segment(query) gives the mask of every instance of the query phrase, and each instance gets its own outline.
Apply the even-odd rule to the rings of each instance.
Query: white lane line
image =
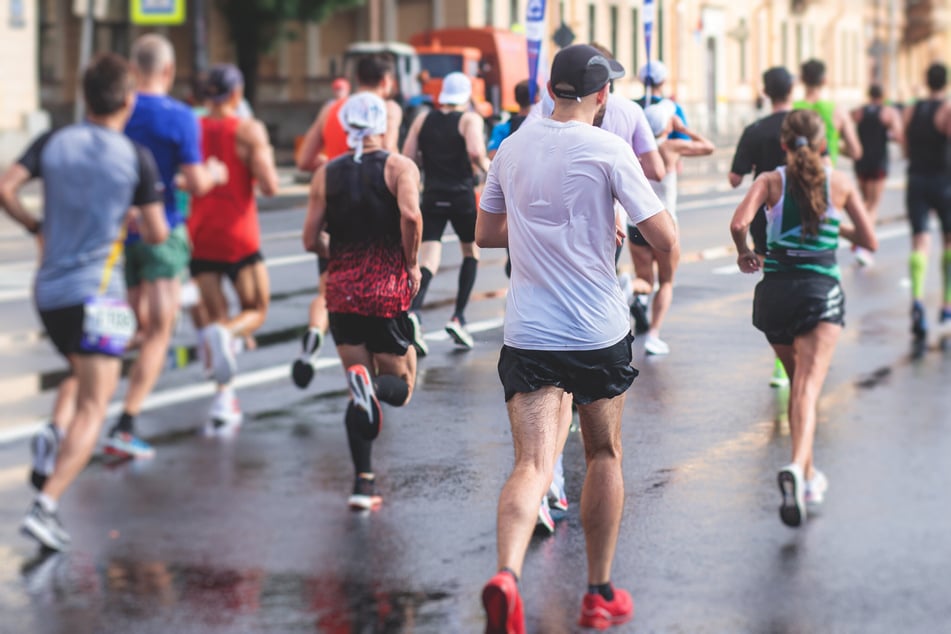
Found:
[[[733,195],[712,197],[704,197],[703,199],[684,202],[678,202],[677,207],[677,212],[712,208],[717,206],[737,204],[743,200],[743,195],[737,195]]]
[[[143,412],[209,397],[214,394],[216,387],[210,380],[202,383],[172,388],[153,393],[146,400],[142,408]],[[290,380],[289,362],[278,365],[237,375],[234,381],[234,388],[239,389],[254,387],[274,382]],[[22,424],[5,430],[0,430],[0,446],[30,437],[46,423],[46,418],[29,423]],[[503,317],[469,323],[467,327],[470,333],[478,333],[500,328],[503,324]],[[317,360],[316,365],[317,370],[325,369],[341,365],[338,357]],[[448,340],[448,336],[443,330],[425,334],[424,338],[429,341],[436,342]],[[121,413],[123,402],[115,401],[107,408],[107,417],[111,418]]]

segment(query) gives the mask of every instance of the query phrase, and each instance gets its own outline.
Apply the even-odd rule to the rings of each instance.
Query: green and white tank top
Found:
[[[799,206],[793,196],[787,196],[786,167],[778,167],[782,180],[782,195],[775,205],[767,210],[767,252],[764,265],[764,273],[812,272],[840,279],[840,270],[836,260],[836,251],[838,247],[841,212],[829,204],[820,217],[817,236],[807,235],[803,227]],[[829,184],[832,168],[826,166],[826,201],[830,200]]]

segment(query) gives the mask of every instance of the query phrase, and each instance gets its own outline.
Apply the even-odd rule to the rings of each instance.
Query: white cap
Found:
[[[667,67],[664,63],[659,61],[652,61],[648,64],[643,65],[638,72],[638,76],[641,82],[646,84],[648,75],[648,65],[652,87],[658,85],[664,82],[669,76]]]
[[[448,74],[443,78],[441,91],[438,98],[439,105],[462,105],[468,102],[472,93],[472,88],[470,79],[464,74],[460,72],[453,72]]]
[[[675,113],[675,105],[670,99],[663,99],[645,108],[644,112],[653,134],[656,137],[662,134],[668,127]]]

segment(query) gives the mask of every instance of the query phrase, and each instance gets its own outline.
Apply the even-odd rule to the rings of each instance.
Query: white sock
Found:
[[[46,512],[50,513],[55,513],[57,509],[58,505],[56,500],[45,494],[41,493],[37,495],[36,500]]]

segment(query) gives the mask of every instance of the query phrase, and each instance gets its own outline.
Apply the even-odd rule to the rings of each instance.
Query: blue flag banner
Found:
[[[525,27],[527,50],[530,100],[534,104],[538,80],[538,69],[542,46],[545,35],[545,24],[546,0],[529,0],[527,4],[527,11]]]
[[[650,77],[651,44],[653,28],[656,12],[654,0],[644,0],[643,13],[643,24],[646,53],[646,77]],[[645,82],[646,98],[645,103],[649,105],[652,92],[652,87],[649,81]],[[637,72],[636,68],[633,72]]]

